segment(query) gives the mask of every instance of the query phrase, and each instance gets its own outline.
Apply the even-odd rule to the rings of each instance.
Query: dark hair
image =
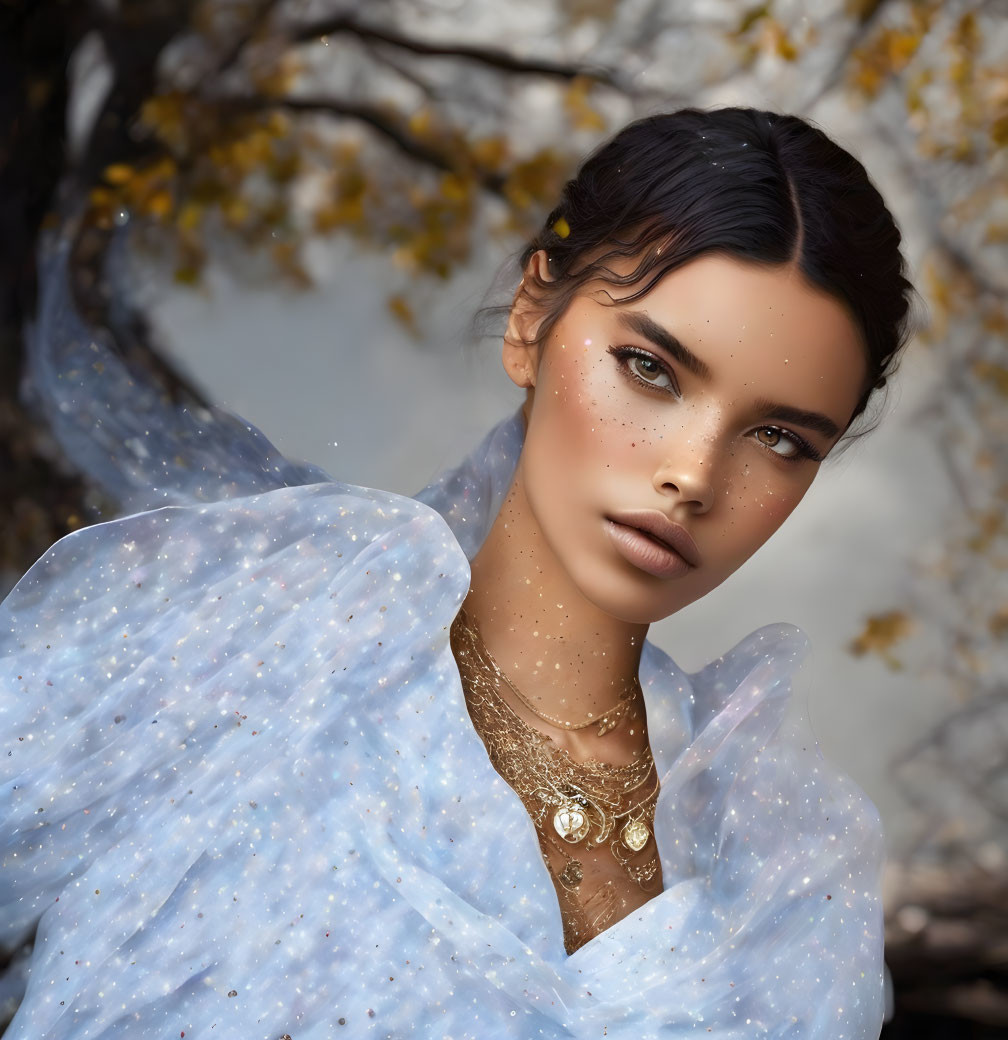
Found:
[[[525,293],[546,310],[536,336],[544,339],[579,288],[595,278],[612,285],[639,286],[630,298],[643,297],[664,275],[705,254],[721,253],[769,265],[795,262],[809,283],[845,304],[861,332],[867,352],[868,372],[865,389],[853,416],[862,414],[872,393],[884,385],[909,334],[909,315],[913,288],[906,278],[900,231],[861,164],[819,130],[796,116],[739,108],[706,111],[690,109],[645,118],[630,124],[590,156],[563,189],[561,201],[521,255]],[[538,249],[548,253],[548,280],[529,271],[529,260]],[[637,269],[620,277],[608,265],[618,258],[639,258]]]

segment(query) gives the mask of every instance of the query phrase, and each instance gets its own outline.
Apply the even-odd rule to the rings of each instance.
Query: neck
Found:
[[[543,537],[524,493],[519,470],[484,544],[471,563],[471,586],[464,608],[478,627],[484,642],[510,681],[543,711],[572,723],[596,715],[615,705],[626,685],[637,673],[647,625],[625,622],[600,610],[578,590]]]

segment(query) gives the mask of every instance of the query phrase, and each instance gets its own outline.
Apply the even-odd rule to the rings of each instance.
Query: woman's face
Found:
[[[513,376],[524,372],[533,384],[526,403],[527,433],[517,472],[537,536],[576,589],[600,609],[627,622],[648,623],[670,615],[720,584],[773,534],[806,493],[824,457],[847,426],[867,378],[864,351],[857,328],[841,304],[808,284],[794,266],[765,267],[711,254],[665,276],[648,294],[634,301],[613,303],[604,286],[590,286],[573,300],[542,345],[505,345],[505,366]]]

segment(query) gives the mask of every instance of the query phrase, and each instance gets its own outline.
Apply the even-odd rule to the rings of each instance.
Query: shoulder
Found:
[[[62,538],[30,568],[3,603],[6,614],[23,609],[43,596],[72,595],[86,590],[75,583],[142,588],[142,576],[180,587],[211,580],[233,569],[254,573],[258,568],[278,569],[281,565],[302,576],[312,565],[318,578],[337,574],[365,554],[403,555],[408,548],[414,569],[451,560],[457,566],[464,559],[447,525],[435,511],[414,500],[381,491],[332,482],[281,488],[255,495],[203,504],[161,507],[85,527]]]
[[[436,513],[408,498],[327,482],[196,506],[161,508],[77,531],[58,542],[22,579],[0,607],[0,654],[17,680],[0,710],[0,722],[30,726],[37,716],[72,718],[103,711],[112,719],[124,714],[118,703],[130,688],[131,720],[178,699],[188,712],[198,691],[208,701],[282,690],[345,671],[346,662],[399,653],[405,641],[448,624],[468,586],[468,564],[446,525]]]
[[[656,832],[669,893],[697,878],[704,879],[689,918],[691,941],[702,934],[720,952],[716,971],[708,959],[701,960],[702,990],[710,992],[718,978],[753,1021],[766,1023],[769,1036],[786,1035],[773,1024],[789,1023],[787,1036],[858,1040],[877,1035],[882,1016],[882,834],[878,812],[856,784],[824,759],[806,727],[787,714],[791,673],[807,647],[805,637],[791,626],[775,625],[753,633],[722,658],[691,675],[681,671],[659,651],[651,649],[644,660],[657,711],[671,718],[672,751],[655,746],[656,760],[663,755]],[[670,713],[661,694],[676,707]],[[685,951],[686,935],[676,953]]]
[[[839,858],[852,854],[865,863],[879,864],[882,854],[881,826],[877,809],[855,783],[823,757],[804,717],[790,710],[792,675],[808,650],[808,639],[794,626],[779,623],[756,630],[723,656],[692,675],[681,671],[662,651],[649,646],[642,662],[642,678],[652,693],[647,712],[659,722],[652,738],[667,744],[655,751],[663,756],[663,790],[703,793],[692,824],[718,836],[720,854],[727,853],[736,834],[749,860],[776,857],[784,837],[799,846],[810,843]]]
[[[669,702],[675,705],[676,725],[683,727],[689,735],[695,736],[720,717],[719,729],[727,733],[750,716],[762,717],[770,728],[783,719],[791,693],[791,677],[808,651],[808,639],[799,629],[789,624],[780,623],[762,627],[747,636],[728,652],[695,673],[685,672],[662,650],[650,642],[646,643],[641,665],[641,679],[645,689],[653,691],[654,709],[661,720],[667,719]],[[652,714],[652,705],[649,701],[649,719]]]

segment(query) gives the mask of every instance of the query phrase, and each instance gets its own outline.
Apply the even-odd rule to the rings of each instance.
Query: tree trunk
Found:
[[[155,91],[158,57],[165,46],[189,24],[195,0],[122,0],[114,14],[87,0],[9,0],[0,6],[0,296],[0,595],[57,538],[96,517],[88,506],[86,482],[60,465],[60,455],[47,436],[44,416],[31,415],[18,400],[24,349],[24,326],[36,307],[36,251],[39,232],[52,213],[59,186],[81,204],[109,164],[136,161],[152,144],[137,140],[129,131],[142,103]],[[84,36],[91,31],[101,34],[113,81],[75,166],[71,169],[65,149],[69,59]],[[109,232],[85,223],[76,244],[72,277],[81,312],[96,326],[106,325],[106,299],[97,274]],[[131,315],[127,327],[110,329],[121,348],[158,373],[171,388],[182,385],[153,349],[143,315]]]
[[[82,523],[85,487],[79,479],[61,470],[47,447],[44,425],[27,413],[18,399],[23,352],[23,323],[34,311],[36,295],[35,249],[37,236],[65,167],[65,122],[68,91],[67,63],[86,26],[87,5],[78,0],[17,0],[0,5],[0,586],[8,585],[59,536]]]

